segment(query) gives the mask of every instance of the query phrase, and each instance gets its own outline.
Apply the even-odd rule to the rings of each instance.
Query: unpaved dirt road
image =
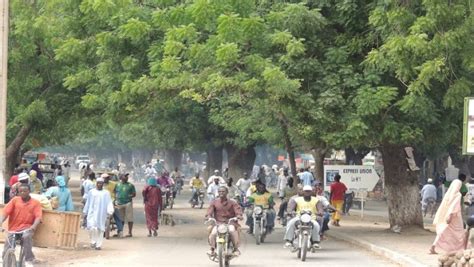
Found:
[[[185,188],[182,194],[178,196],[174,210],[165,210],[167,214],[172,214],[177,223],[174,227],[168,226],[160,226],[158,237],[147,237],[141,196],[142,185],[137,184],[137,197],[134,202],[135,208],[134,214],[135,218],[134,237],[129,238],[105,240],[101,251],[89,250],[87,232],[81,228],[79,248],[75,250],[58,250],[34,248],[36,255],[43,263],[36,266],[192,266],[219,266],[214,262],[210,261],[205,253],[208,249],[206,227],[203,223],[205,209],[191,209],[187,201],[190,196],[189,190]],[[313,254],[309,254],[306,262],[302,262],[297,259],[295,254],[283,248],[283,237],[284,229],[279,226],[267,239],[265,243],[257,246],[253,237],[245,233],[245,229],[241,234],[242,244],[241,248],[242,256],[231,261],[231,266],[312,266],[323,264],[329,266],[396,266],[396,265],[366,251],[343,242],[329,239],[322,243],[322,249]]]

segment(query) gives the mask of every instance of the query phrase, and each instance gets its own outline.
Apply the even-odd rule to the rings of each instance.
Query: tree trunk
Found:
[[[183,156],[182,150],[174,149],[166,149],[165,152],[165,168],[170,172],[172,172],[177,166],[179,170],[181,166],[182,154]]]
[[[243,173],[246,172],[249,176],[252,171],[256,157],[255,146],[253,145],[247,147],[242,149],[234,146],[230,144],[225,146],[228,156],[229,178],[233,178],[233,183],[237,182],[239,178],[243,177]]]
[[[345,148],[345,152],[346,162],[347,165],[362,165],[363,163],[363,158],[371,151],[368,149],[360,149],[356,150],[351,147],[347,147],[349,148]]]
[[[403,147],[396,145],[386,144],[381,147],[381,150],[384,164],[385,182],[385,190],[387,194],[387,198],[390,226],[392,227],[396,225],[401,226],[406,226],[413,225],[423,227],[423,223],[420,200],[418,182],[418,172],[409,171],[409,167],[406,158],[407,157]]]
[[[20,162],[17,162],[17,158],[21,147],[25,141],[29,134],[31,130],[31,126],[23,126],[17,134],[13,141],[9,145],[6,150],[6,162],[5,177],[9,179],[10,178],[12,174],[16,164]]]
[[[207,156],[207,162],[206,167],[205,180],[211,176],[216,169],[220,171],[222,171],[223,150],[223,146],[216,146],[218,147],[213,147],[209,148],[206,152]]]
[[[325,148],[314,148],[316,149],[312,149],[312,153],[315,160],[315,166],[316,180],[317,178],[320,182],[324,182],[324,160],[327,149]]]

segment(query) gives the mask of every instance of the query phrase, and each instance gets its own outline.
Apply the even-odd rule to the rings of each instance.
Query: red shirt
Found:
[[[228,199],[225,201],[221,201],[220,197],[215,199],[215,200],[210,203],[207,213],[207,216],[215,218],[218,223],[227,223],[230,218],[236,217],[242,215],[242,212],[240,206],[236,201],[232,199]]]
[[[344,200],[344,195],[347,188],[343,183],[334,181],[330,186],[331,197],[331,201],[334,200]]]
[[[26,229],[32,226],[35,220],[42,217],[42,209],[39,201],[32,198],[28,201],[24,202],[21,197],[17,196],[10,200],[10,201],[5,207],[3,212],[5,216],[9,216],[8,225],[8,231],[21,231]]]
[[[18,175],[15,175],[11,176],[11,177],[9,181],[9,186],[11,187],[16,183],[18,182],[18,177],[19,179]]]

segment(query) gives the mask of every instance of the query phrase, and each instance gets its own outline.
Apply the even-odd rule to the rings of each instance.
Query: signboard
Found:
[[[324,176],[325,190],[329,191],[329,187],[334,180],[335,175],[338,174],[341,176],[341,181],[345,184],[348,189],[356,192],[363,191],[372,191],[379,180],[379,177],[375,170],[373,166],[353,165],[324,165]]]
[[[462,146],[463,155],[474,155],[474,98],[465,98],[464,101],[464,111],[463,134],[463,148]]]

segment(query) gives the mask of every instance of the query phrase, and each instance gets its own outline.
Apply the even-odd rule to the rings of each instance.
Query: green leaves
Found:
[[[136,43],[137,43],[144,40],[141,39],[146,39],[145,37],[149,32],[151,28],[146,22],[141,21],[137,19],[129,19],[126,24],[120,26],[118,30],[119,36],[122,38],[127,38]]]
[[[368,87],[364,87],[359,89],[356,96],[355,101],[357,108],[357,113],[363,116],[374,115],[378,114],[389,107],[389,106],[394,104],[393,102],[396,98],[398,94],[398,89],[394,87],[380,87],[374,88]]]
[[[218,63],[224,66],[229,66],[234,64],[237,63],[239,56],[239,49],[236,43],[225,43],[220,45],[216,51],[216,58]]]

